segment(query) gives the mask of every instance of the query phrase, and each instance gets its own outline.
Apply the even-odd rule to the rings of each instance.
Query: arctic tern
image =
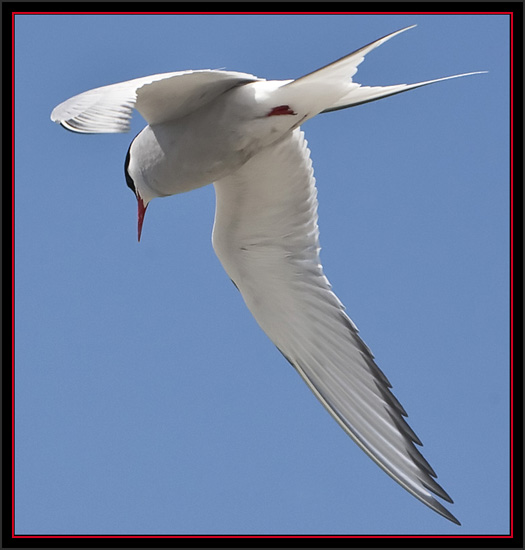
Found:
[[[416,447],[422,443],[405,421],[406,412],[390,390],[391,386],[325,277],[319,257],[316,190],[309,150],[300,125],[318,114],[351,107],[440,81],[478,73],[456,75],[408,85],[363,86],[351,80],[365,55],[391,38],[416,25],[392,33],[320,69],[295,80],[265,80],[246,73],[218,70],[191,70],[154,75],[90,90],[66,101],[55,108],[50,119],[77,133],[112,133],[128,131],[133,110],[138,110],[148,124],[132,141],[125,160],[125,178],[138,202],[138,237],[140,241],[145,212],[152,199],[182,193],[213,183],[216,191],[216,213],[212,239],[214,250],[257,322],[342,428],[381,468],[410,493],[439,514],[459,525],[458,521],[434,496],[452,503],[452,499],[435,480],[435,472]]]

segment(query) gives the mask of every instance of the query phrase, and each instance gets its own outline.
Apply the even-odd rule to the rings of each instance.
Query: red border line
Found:
[[[67,12],[51,12],[30,11],[26,12],[12,12],[12,53],[11,58],[12,88],[12,151],[11,155],[12,169],[12,193],[11,197],[12,231],[11,241],[12,247],[12,383],[11,391],[12,395],[11,443],[12,473],[11,501],[12,507],[12,539],[261,539],[429,539],[433,538],[444,539],[506,539],[513,538],[514,528],[513,520],[514,504],[514,465],[513,456],[514,444],[513,437],[514,429],[513,414],[514,410],[513,381],[514,372],[513,335],[513,297],[514,293],[513,264],[513,238],[514,218],[513,213],[514,169],[514,135],[513,112],[514,114],[513,74],[514,12],[500,11],[430,12],[418,11],[396,12],[309,11],[275,12],[268,11],[260,12],[179,12],[175,11],[155,12]],[[15,314],[14,309],[15,277],[15,226],[14,222],[15,212],[14,191],[15,185],[15,20],[16,15],[506,15],[510,16],[510,185],[510,362],[510,535],[504,535],[15,535],[15,371],[14,348],[15,341],[14,330]]]
[[[274,12],[270,11],[258,12],[244,12],[240,11],[228,12],[195,12],[191,11],[179,12],[175,11],[139,12],[66,12],[46,12],[33,11],[29,12],[13,12],[12,16],[19,15],[508,15],[512,16],[513,12],[496,11],[492,12],[469,11],[461,12],[426,12],[418,11],[396,12],[358,12],[346,11],[312,12],[308,11],[302,12]]]
[[[437,538],[442,539],[503,539],[512,538],[511,535],[20,535],[13,537],[17,539],[126,539],[203,539],[256,539],[260,538],[267,539],[344,539],[352,538],[363,539],[432,539]]]
[[[513,418],[514,408],[514,359],[513,346],[514,342],[513,333],[513,315],[514,311],[513,306],[513,285],[514,281],[513,276],[513,247],[514,243],[513,232],[514,223],[513,214],[514,172],[514,124],[513,117],[514,111],[513,70],[514,66],[513,51],[513,40],[514,36],[513,21],[513,14],[510,17],[510,57],[509,61],[510,65],[510,113],[510,155],[509,159],[510,165],[510,269],[510,375],[510,440],[510,505],[510,530],[511,536],[514,532],[514,525],[513,520],[514,514],[514,461],[513,457],[514,443],[513,437],[514,431],[514,422]]]
[[[15,309],[14,305],[15,287],[15,180],[15,74],[14,70],[15,66],[15,19],[13,15],[12,20],[12,30],[11,45],[12,49],[11,58],[11,77],[12,103],[11,107],[12,113],[12,120],[11,137],[12,141],[11,162],[11,176],[12,180],[11,199],[11,227],[12,233],[11,237],[12,285],[12,333],[11,337],[12,351],[12,370],[11,405],[12,409],[11,426],[11,442],[12,446],[11,453],[11,481],[12,533],[14,538],[15,528],[15,424],[15,355],[14,351],[15,347]]]

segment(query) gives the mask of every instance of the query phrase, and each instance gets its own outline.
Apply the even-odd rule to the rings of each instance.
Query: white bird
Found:
[[[50,118],[69,130],[81,133],[127,132],[134,107],[149,123],[130,144],[125,163],[125,178],[138,201],[138,235],[140,239],[145,211],[151,199],[182,193],[214,182],[216,193],[216,211],[212,246],[257,322],[347,434],[394,480],[434,511],[459,525],[459,521],[433,496],[453,501],[435,480],[435,473],[414,444],[422,444],[404,419],[406,412],[391,392],[391,384],[378,366],[324,275],[319,256],[316,191],[309,151],[300,125],[317,114],[358,105],[460,75],[417,83],[378,87],[362,86],[351,79],[366,54],[411,26],[384,37],[298,80],[269,81],[244,73],[218,70],[193,70],[149,76],[90,90],[66,101],[55,108]]]

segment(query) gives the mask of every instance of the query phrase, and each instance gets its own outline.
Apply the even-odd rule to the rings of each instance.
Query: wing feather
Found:
[[[240,84],[260,80],[252,75],[237,72],[213,70],[201,70],[199,71],[186,71],[158,74],[93,89],[75,96],[58,105],[52,112],[51,119],[69,130],[79,133],[117,133],[129,131],[133,108],[137,109],[150,125],[168,121],[189,113],[231,88]]]
[[[390,390],[391,384],[375,363],[372,353],[359,336],[356,326],[346,314],[323,272],[319,256],[316,187],[307,145],[301,130],[297,130],[260,152],[235,173],[215,183],[217,202],[213,238],[214,248],[225,269],[239,290],[256,320],[334,418],[364,451],[388,474],[418,499],[451,521],[459,522],[432,494],[451,502],[450,498],[434,479],[434,471],[415,446],[422,443],[405,421],[406,412]]]

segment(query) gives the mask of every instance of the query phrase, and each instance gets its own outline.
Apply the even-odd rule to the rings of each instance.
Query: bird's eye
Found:
[[[130,157],[131,143],[126,156],[124,169],[125,173],[125,177],[127,186],[136,194],[136,188],[133,180],[129,173],[129,169],[128,171],[130,161]]]

